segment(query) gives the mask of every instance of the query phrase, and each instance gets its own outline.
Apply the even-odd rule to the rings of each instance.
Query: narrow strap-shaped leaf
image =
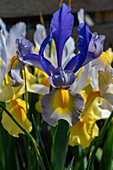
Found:
[[[112,125],[109,129],[107,136],[106,141],[104,145],[102,158],[99,169],[112,170],[111,165],[112,165],[113,157],[113,127]]]
[[[54,139],[54,149],[55,165],[55,169],[58,170],[63,170],[64,168],[66,156],[68,147],[68,143],[69,137],[70,127],[67,121],[63,120],[60,120],[58,125],[56,131]]]
[[[70,163],[66,169],[67,170],[71,170],[72,168],[73,163],[74,159],[74,157],[73,157]]]
[[[43,162],[43,161],[38,148],[39,148],[38,144],[30,133],[25,129],[24,128],[11,114],[12,113],[9,113],[7,109],[5,109],[0,103],[0,106],[8,115],[16,124],[27,136],[33,144],[35,148],[35,150],[37,154],[38,159],[40,164],[40,168],[41,166],[42,170],[46,170],[44,165]]]
[[[32,115],[33,122],[37,136],[39,140],[38,139],[39,143],[40,147],[41,147],[40,150],[42,150],[44,155],[44,157],[43,157],[46,162],[46,169],[47,170],[47,169],[50,170],[49,162],[47,156],[43,142],[40,134],[38,130],[34,116]]]

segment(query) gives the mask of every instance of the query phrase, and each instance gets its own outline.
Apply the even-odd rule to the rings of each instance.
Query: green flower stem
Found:
[[[4,107],[0,104],[0,106],[8,115],[16,124],[28,137],[33,144],[35,148],[35,150],[37,154],[40,165],[42,169],[42,170],[46,170],[44,164],[43,165],[43,160],[42,159],[38,148],[39,148],[38,144],[30,133],[16,120]]]
[[[52,40],[49,44],[49,58],[51,58],[52,45]]]
[[[100,130],[100,135],[98,137],[94,148],[89,158],[89,159],[86,170],[90,170],[92,162],[94,161],[96,152],[102,141],[106,131],[108,128],[110,122],[113,116],[113,110],[111,114],[109,117],[106,121],[101,131]]]
[[[32,116],[32,117],[35,129],[36,133],[40,143],[39,143],[43,151],[45,160],[46,162],[46,169],[50,170],[49,162],[48,159],[45,149],[41,136],[36,125],[35,119],[33,115]]]
[[[25,93],[26,105],[26,113],[28,113],[28,103],[27,105],[28,101],[27,90],[27,86],[26,75],[25,66],[23,64],[24,69],[24,73],[25,81]]]

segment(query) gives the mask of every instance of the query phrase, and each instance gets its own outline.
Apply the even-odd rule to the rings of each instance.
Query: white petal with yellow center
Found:
[[[42,98],[41,102],[42,106],[42,115],[45,121],[49,124],[53,126],[56,126],[58,122],[58,120],[63,119],[67,121],[72,126],[76,124],[80,119],[80,114],[83,110],[84,106],[84,101],[81,95],[76,93],[73,93],[61,88],[62,89],[53,89],[51,93],[48,94],[43,97]]]

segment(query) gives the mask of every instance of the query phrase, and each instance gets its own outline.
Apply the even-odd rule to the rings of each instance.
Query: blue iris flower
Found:
[[[71,8],[70,8],[63,3],[61,8],[56,12],[54,14],[51,22],[50,29],[50,33],[45,39],[42,43],[41,47],[40,48],[39,55],[31,53],[26,52],[22,49],[24,54],[26,53],[26,55],[22,55],[20,56],[18,52],[17,53],[19,60],[25,63],[28,63],[42,70],[49,75],[49,83],[53,86],[53,90],[48,94],[44,96],[43,97],[41,101],[42,107],[42,115],[45,121],[51,125],[55,126],[58,122],[59,119],[64,119],[68,121],[71,126],[75,125],[80,119],[80,114],[83,110],[84,106],[84,101],[81,95],[76,93],[72,93],[69,88],[75,80],[75,74],[78,70],[81,67],[85,64],[98,57],[102,53],[103,49],[103,43],[105,38],[103,35],[99,36],[95,33],[96,34],[92,34],[88,26],[84,23],[80,24],[77,31],[79,38],[78,43],[78,47],[79,53],[70,60],[64,68],[63,69],[62,62],[62,56],[64,45],[71,35],[74,21],[74,17],[71,13]],[[49,60],[44,57],[44,52],[46,45],[52,40],[52,36],[53,38],[56,46],[58,67],[56,69],[55,67]],[[21,50],[20,46],[22,46],[21,44],[19,47]]]

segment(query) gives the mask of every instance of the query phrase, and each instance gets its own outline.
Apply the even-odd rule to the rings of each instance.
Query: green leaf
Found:
[[[95,158],[95,153],[96,155],[97,150],[100,145],[102,141],[106,131],[108,128],[110,124],[110,122],[113,116],[113,110],[111,114],[109,117],[105,122],[103,127],[102,130],[101,130],[96,142],[95,146],[91,154],[90,155],[89,160],[87,165],[86,170],[90,170],[91,165]]]
[[[111,168],[113,157],[113,126],[111,126],[107,135],[106,141],[104,145],[103,152],[102,161],[101,159],[100,169],[111,170],[113,170]]]
[[[72,168],[73,163],[74,159],[74,157],[73,157],[70,163],[66,169],[67,170],[71,170]]]
[[[39,131],[37,127],[37,126],[34,116],[32,115],[33,122],[35,129],[36,134],[38,139],[39,146],[40,148],[41,154],[43,157],[44,162],[45,161],[46,170],[48,169],[49,170],[50,168],[48,159],[44,145]]]
[[[63,170],[64,168],[66,156],[68,147],[69,134],[70,130],[70,126],[67,121],[63,120],[60,120],[58,124],[54,138],[54,147],[53,145],[54,150],[55,164],[55,169],[58,170]]]
[[[41,156],[38,148],[39,148],[38,144],[31,134],[25,129],[24,128],[12,115],[13,114],[9,113],[10,112],[6,109],[0,104],[0,106],[7,114],[16,124],[26,135],[32,143],[34,146],[37,156],[37,158],[40,164],[40,166],[43,170],[47,170],[46,169],[44,165],[43,160]]]

